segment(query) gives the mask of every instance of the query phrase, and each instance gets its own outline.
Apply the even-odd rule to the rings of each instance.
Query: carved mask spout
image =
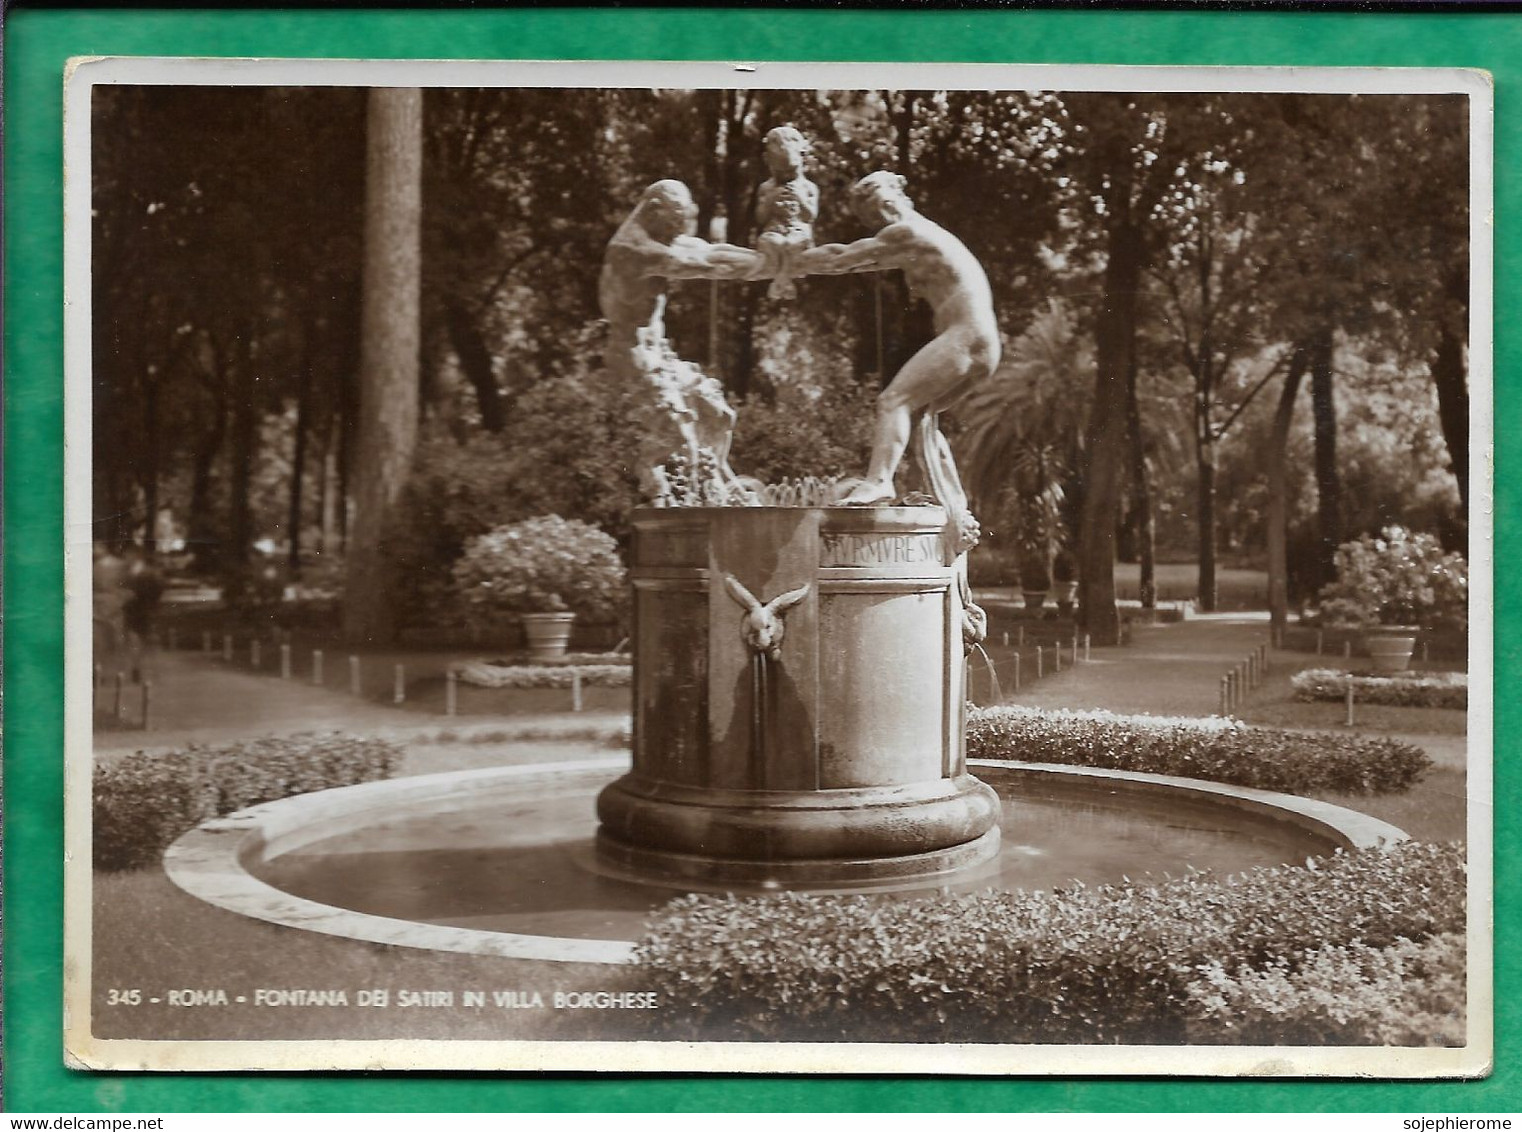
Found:
[[[806,585],[778,596],[764,604],[758,600],[734,577],[726,574],[724,579],[727,592],[745,611],[741,624],[742,639],[751,651],[774,662],[781,659],[781,648],[785,632],[784,614],[808,596],[810,586]]]

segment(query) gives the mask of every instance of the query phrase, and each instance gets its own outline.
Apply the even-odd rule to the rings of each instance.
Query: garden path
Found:
[[[575,733],[619,727],[627,718],[627,713],[599,711],[513,716],[509,719],[454,718],[422,715],[295,680],[251,673],[193,653],[160,651],[148,664],[152,687],[152,730],[97,729],[94,748],[101,753],[184,746],[190,743],[223,742],[242,737],[320,730],[356,730],[388,737],[412,737],[449,730],[463,737],[480,730],[541,733],[560,731]],[[140,689],[129,684],[126,699],[130,718],[137,718]]]
[[[1180,623],[1132,626],[1129,645],[1091,649],[1091,659],[1072,668],[1064,658],[1064,670],[1023,686],[1018,694],[1007,696],[1008,701],[1038,708],[1081,710],[1103,709],[1119,713],[1206,717],[1220,711],[1220,676],[1269,639],[1268,613],[1239,612],[1222,614],[1195,614]],[[1462,735],[1391,734],[1425,749],[1439,766],[1464,767],[1466,740]],[[1283,673],[1310,666],[1315,658],[1303,652],[1269,650],[1270,670]]]

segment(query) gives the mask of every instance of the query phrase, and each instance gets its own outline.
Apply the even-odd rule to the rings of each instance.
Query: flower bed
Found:
[[[1290,680],[1296,699],[1305,702],[1344,700],[1349,686],[1353,688],[1355,700],[1360,703],[1410,707],[1467,709],[1468,676],[1463,673],[1412,673],[1373,676],[1332,669],[1307,669],[1295,674]]]
[[[93,855],[97,869],[120,870],[155,864],[174,839],[211,817],[293,795],[391,777],[403,754],[399,748],[384,740],[334,733],[261,738],[217,747],[194,746],[165,753],[136,752],[115,761],[96,765],[93,777]]]
[[[578,677],[583,686],[626,687],[632,683],[632,669],[629,664],[562,664],[500,665],[485,661],[471,661],[456,665],[453,670],[462,683],[484,688],[569,688]]]
[[[1013,706],[970,709],[967,730],[968,757],[1085,766],[1198,778],[1244,786],[1297,793],[1328,791],[1361,794],[1391,793],[1410,789],[1432,765],[1429,756],[1415,745],[1384,737],[1332,733],[1305,733],[1250,726],[1231,719],[1128,716],[1106,712],[1049,711]]]
[[[1297,867],[1260,868],[1231,878],[1199,873],[1160,883],[940,897],[917,901],[793,894],[746,898],[701,895],[678,898],[655,914],[635,958],[674,1027],[704,1026],[704,1036],[837,1040],[1071,1042],[1250,1042],[1271,1034],[1294,1034],[1299,1041],[1445,1043],[1462,1031],[1462,961],[1455,962],[1455,936],[1464,931],[1465,886],[1462,848],[1406,843],[1393,848],[1342,853]],[[1283,1011],[1273,1011],[1272,987],[1286,988]],[[1339,983],[1354,970],[1367,973],[1361,982]]]

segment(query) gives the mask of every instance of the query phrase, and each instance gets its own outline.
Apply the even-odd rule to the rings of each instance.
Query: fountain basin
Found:
[[[598,856],[590,798],[628,768],[627,758],[613,756],[572,762],[499,768],[396,779],[296,796],[207,822],[180,838],[164,857],[167,874],[182,890],[220,907],[275,924],[377,943],[546,961],[617,964],[629,962],[645,916],[681,891],[774,891],[790,884],[763,878],[752,885],[706,883],[678,877],[654,883]],[[1078,879],[1093,885],[1202,867],[1228,872],[1402,840],[1401,830],[1353,811],[1308,799],[1193,780],[1083,768],[974,760],[969,764],[1000,793],[1004,838],[996,856],[980,865],[926,879],[876,877],[862,883],[799,886],[811,891],[878,892],[895,899],[989,889],[1048,888]]]

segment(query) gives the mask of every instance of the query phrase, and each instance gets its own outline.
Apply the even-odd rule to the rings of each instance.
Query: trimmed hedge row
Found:
[[[1341,853],[1296,867],[1261,868],[1229,878],[1199,872],[1162,883],[940,897],[916,901],[792,894],[746,898],[700,895],[678,898],[655,914],[635,954],[638,968],[659,994],[670,1026],[703,1026],[702,1036],[818,1040],[1164,1043],[1250,1040],[1270,1026],[1272,979],[1295,991],[1277,1025],[1315,1041],[1343,1041],[1359,1024],[1327,1022],[1343,1016],[1369,1019],[1368,1027],[1386,1026],[1365,983],[1389,990],[1402,963],[1417,963],[1405,942],[1464,932],[1465,893],[1463,848],[1405,843],[1390,849]],[[1437,951],[1428,955],[1427,1014],[1446,1016],[1462,1008],[1462,996],[1441,978],[1453,965]],[[1354,967],[1367,973],[1362,981],[1339,989],[1333,977]]]
[[[334,733],[267,737],[216,747],[195,746],[164,753],[136,752],[113,762],[97,764],[93,776],[93,857],[96,868],[120,870],[154,865],[173,840],[207,819],[258,804],[304,793],[391,777],[403,754],[399,747],[385,740]]]
[[[1309,952],[1297,968],[1282,958],[1262,968],[1242,967],[1230,972],[1219,962],[1208,964],[1187,989],[1190,1041],[1263,1045],[1346,1044],[1400,1046],[1457,1046],[1465,1043],[1466,939],[1460,932],[1435,934],[1420,943],[1402,939],[1383,949],[1357,943]]]
[[[1231,719],[1128,716],[1102,712],[1056,711],[1010,706],[969,709],[966,735],[968,757],[1084,766],[1189,777],[1270,790],[1298,793],[1321,791],[1366,794],[1401,792],[1418,782],[1432,765],[1429,756],[1417,746],[1387,737],[1342,734],[1332,732],[1308,733],[1250,726]]]
[[[1394,706],[1467,709],[1468,676],[1464,673],[1415,673],[1396,675],[1366,675],[1339,670],[1318,668],[1302,670],[1293,675],[1290,682],[1297,700],[1304,702],[1328,701],[1339,702],[1345,699],[1349,683],[1353,687],[1355,699],[1361,703]]]
[[[579,664],[554,666],[528,665],[499,666],[483,662],[469,662],[457,665],[455,670],[461,682],[472,686],[488,688],[570,688],[578,675],[583,686],[626,687],[632,683],[632,669],[629,665],[601,664]]]

